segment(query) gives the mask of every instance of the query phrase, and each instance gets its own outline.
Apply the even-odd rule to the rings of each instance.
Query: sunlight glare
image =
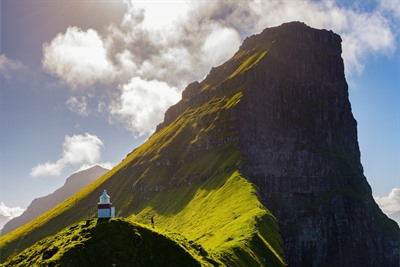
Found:
[[[189,9],[189,4],[185,1],[133,1],[132,3],[134,8],[142,9],[145,11],[143,24],[145,28],[152,29],[162,29],[170,26],[186,15]]]

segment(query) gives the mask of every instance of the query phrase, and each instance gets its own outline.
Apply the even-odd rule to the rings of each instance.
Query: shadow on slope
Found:
[[[130,217],[134,220],[144,223],[150,223],[150,218],[154,217],[155,227],[164,231],[180,233],[188,239],[201,244],[205,251],[214,257],[223,261],[226,265],[253,266],[284,266],[282,244],[276,220],[261,204],[254,188],[238,171],[222,173],[210,178],[199,188],[189,188],[173,190],[159,194],[152,199],[147,207],[138,214]],[[176,198],[185,198],[185,191],[192,191],[187,193],[191,198],[186,206],[173,215],[169,211],[177,211],[174,207]]]
[[[238,172],[241,156],[237,146],[238,140],[237,126],[235,122],[236,111],[234,107],[238,104],[246,87],[242,79],[247,71],[265,55],[266,49],[262,48],[250,51],[238,52],[231,63],[227,63],[211,71],[209,78],[195,85],[196,97],[190,96],[185,98],[165,114],[165,122],[149,140],[130,154],[115,168],[91,185],[28,225],[19,229],[0,239],[3,257],[23,249],[46,236],[53,235],[66,226],[87,218],[89,214],[96,211],[96,204],[103,189],[107,189],[117,210],[117,215],[134,218],[139,221],[149,223],[150,217],[156,214],[156,225],[161,231],[177,232],[189,239],[199,243],[207,250],[228,263],[232,261],[240,265],[255,266],[263,265],[264,261],[273,262],[283,266],[281,240],[276,222],[272,215],[262,206],[252,185]]]

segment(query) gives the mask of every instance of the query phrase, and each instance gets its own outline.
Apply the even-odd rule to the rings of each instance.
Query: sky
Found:
[[[218,66],[231,57],[246,37],[261,32],[264,28],[276,26],[288,21],[301,21],[315,28],[331,30],[341,35],[346,78],[349,85],[349,95],[353,113],[358,123],[358,135],[364,172],[371,186],[376,200],[385,212],[390,213],[400,209],[400,6],[396,0],[324,1],[299,0],[245,1],[144,1],[122,0],[53,1],[35,0],[0,0],[0,11],[0,213],[9,217],[19,215],[34,198],[49,194],[62,185],[67,177],[75,172],[96,164],[110,168],[121,161],[124,157],[148,138],[162,120],[166,109],[177,102],[187,84],[204,78],[213,66]]]

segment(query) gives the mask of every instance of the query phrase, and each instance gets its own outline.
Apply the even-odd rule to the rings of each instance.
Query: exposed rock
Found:
[[[263,202],[278,219],[289,266],[394,266],[399,263],[399,228],[382,213],[373,200],[370,188],[363,173],[357,137],[357,125],[351,111],[341,52],[341,38],[330,31],[313,29],[301,23],[289,23],[276,28],[266,29],[260,34],[247,39],[242,47],[251,46],[263,40],[275,40],[266,56],[245,75],[250,84],[244,95],[237,111],[241,148],[244,159],[243,170],[251,181],[259,187]]]
[[[218,174],[238,171],[255,185],[264,206],[268,208],[277,219],[288,266],[398,266],[400,249],[400,230],[397,224],[384,215],[372,198],[371,189],[363,173],[357,137],[356,122],[351,111],[341,52],[341,38],[330,31],[313,29],[301,23],[295,22],[267,29],[260,34],[247,38],[237,53],[227,62],[211,71],[203,81],[190,84],[182,94],[182,100],[166,112],[164,122],[157,127],[157,133],[142,147],[138,148],[102,186],[111,187],[116,193],[113,202],[118,205],[120,214],[129,216],[134,212],[140,213],[151,205],[159,206],[160,213],[164,204],[175,216],[192,199],[188,196],[182,197],[174,193],[174,189],[183,187],[182,192],[193,192],[214,178],[218,179]],[[262,236],[262,221],[251,217],[250,222],[261,226],[252,233],[252,242],[260,242],[261,246],[250,252],[255,254],[266,249]],[[176,209],[171,211],[167,203],[160,203],[168,191],[173,193]],[[98,188],[82,200],[89,207],[102,188]],[[233,258],[223,258],[225,266],[239,266]],[[70,211],[66,211],[58,217],[66,221],[71,220]],[[271,264],[261,254],[257,259],[257,264]],[[279,241],[278,229],[274,228],[268,233]],[[217,183],[203,192],[219,189],[213,186],[224,186]],[[17,245],[11,244],[6,252],[10,254]],[[240,246],[232,250],[240,256]],[[227,232],[226,242],[232,242]],[[280,249],[280,242],[275,242],[276,248]],[[144,247],[149,243],[144,237]],[[279,256],[277,264],[283,264]]]
[[[229,95],[242,91],[239,104],[235,108],[218,114],[220,121],[216,122],[214,132],[218,129],[223,133],[216,139],[202,138],[200,142],[194,143],[187,149],[194,154],[181,159],[183,163],[196,158],[195,152],[211,150],[227,142],[238,142],[243,159],[240,169],[258,188],[263,203],[279,220],[288,266],[395,266],[399,263],[400,241],[399,226],[384,215],[373,200],[370,187],[363,173],[357,137],[357,124],[352,114],[348,94],[348,86],[345,79],[340,36],[331,31],[312,29],[299,21],[265,29],[262,33],[247,38],[239,50],[232,59],[211,71],[204,81],[190,84],[182,94],[182,100],[166,112],[165,121],[159,125],[158,131],[175,121],[184,110],[212,101],[218,96]],[[209,126],[205,117],[199,122]]]
[[[52,247],[51,249],[47,250],[44,252],[43,252],[42,256],[42,260],[47,260],[54,256],[58,251],[59,250],[58,247]]]

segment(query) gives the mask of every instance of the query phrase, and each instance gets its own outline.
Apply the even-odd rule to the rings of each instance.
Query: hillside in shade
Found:
[[[10,219],[8,217],[1,214],[0,215],[0,231],[4,226]]]
[[[90,168],[76,173],[67,178],[65,184],[61,187],[52,193],[46,196],[38,198],[33,200],[25,211],[19,216],[12,219],[5,224],[1,232],[1,235],[4,235],[13,230],[25,224],[54,207],[86,186],[107,172],[109,170],[98,166],[94,166]]]
[[[1,238],[2,262],[20,259],[47,236],[59,236],[62,229],[87,219],[87,214],[96,211],[96,202],[105,188],[116,208],[118,216],[133,224],[149,225],[151,216],[155,218],[155,232],[165,233],[166,237],[179,236],[176,240],[186,240],[202,248],[199,262],[204,265],[249,266],[365,266],[395,266],[399,263],[400,230],[397,224],[384,215],[372,198],[370,187],[363,173],[357,139],[356,122],[351,111],[341,52],[341,37],[331,31],[313,29],[302,23],[294,22],[267,29],[260,33],[247,38],[234,56],[222,65],[212,69],[204,81],[191,83],[184,91],[181,100],[166,112],[164,121],[144,144],[132,151],[118,166],[67,200],[36,219]],[[185,241],[178,241],[179,246],[184,246]]]

